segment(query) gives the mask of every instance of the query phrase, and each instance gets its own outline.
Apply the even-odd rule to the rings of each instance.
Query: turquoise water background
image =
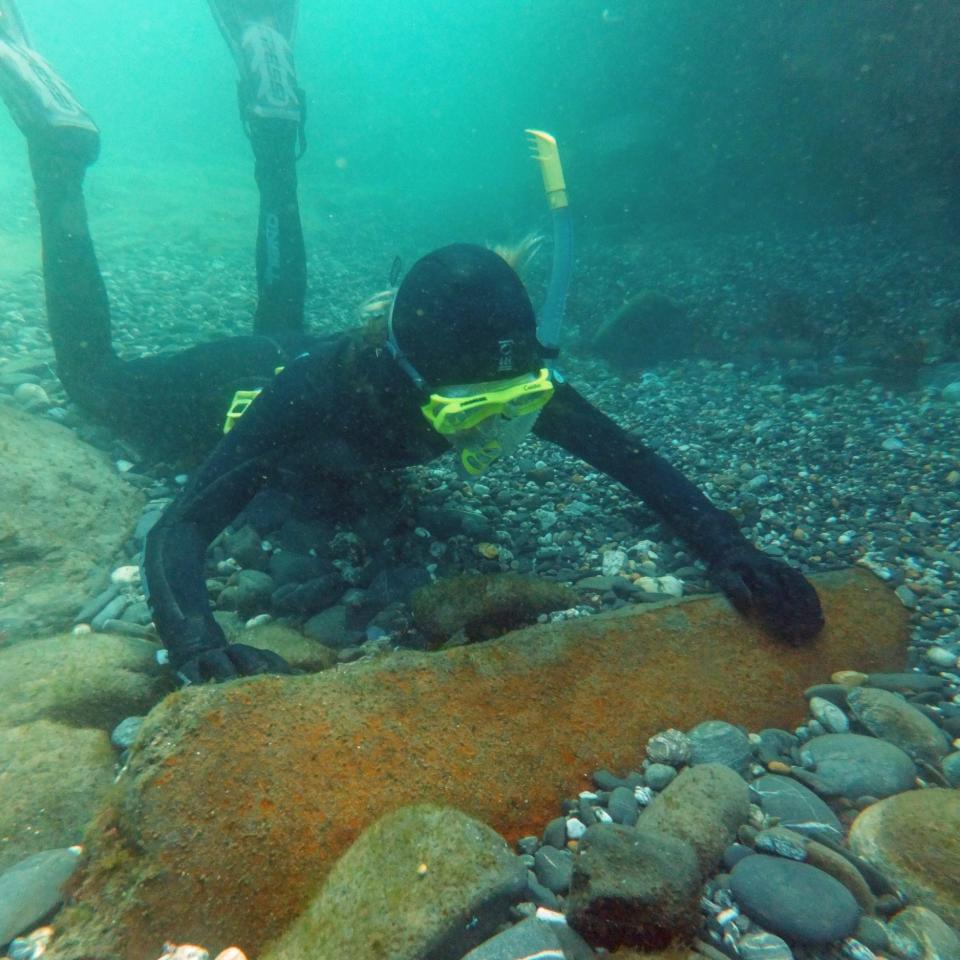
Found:
[[[309,150],[300,167],[306,220],[371,216],[422,232],[425,240],[512,238],[544,222],[538,175],[527,158],[523,127],[550,129],[561,143],[580,229],[632,234],[654,225],[735,229],[761,222],[815,224],[892,216],[952,229],[958,168],[958,84],[953,65],[960,32],[960,16],[950,0],[909,3],[866,0],[629,0],[609,5],[581,0],[369,0],[353,3],[302,2],[296,50],[300,81],[307,91]],[[91,202],[131,176],[135,194],[161,196],[199,210],[213,192],[249,186],[249,157],[237,117],[233,63],[203,0],[75,0],[20,0],[36,46],[61,70],[104,131],[103,157],[91,188]],[[19,133],[5,119],[0,124],[0,217],[4,230],[29,213],[29,190]],[[128,227],[135,231],[144,218],[127,209]]]

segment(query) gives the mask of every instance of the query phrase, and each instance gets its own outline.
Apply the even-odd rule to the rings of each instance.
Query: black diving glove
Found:
[[[292,674],[294,669],[284,659],[274,652],[238,643],[234,643],[224,647],[207,648],[173,666],[178,681],[185,685],[190,684],[229,680],[237,677],[261,674]]]
[[[767,555],[749,543],[744,542],[730,548],[710,567],[709,574],[712,581],[728,598],[737,610],[745,615],[752,615],[765,627],[779,638],[795,644],[800,644],[813,638],[824,627],[824,618],[819,598],[814,588],[801,572],[774,558]]]
[[[286,660],[271,651],[238,643],[228,644],[222,631],[215,622],[208,624],[191,621],[183,624],[185,635],[192,626],[194,634],[200,634],[189,639],[185,636],[168,644],[169,663],[178,681],[183,685],[230,680],[238,677],[262,674],[289,674],[295,672]]]

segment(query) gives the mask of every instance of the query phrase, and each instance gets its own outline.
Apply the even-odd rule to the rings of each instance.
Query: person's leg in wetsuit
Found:
[[[306,282],[305,252],[298,205],[296,164],[297,127],[288,121],[274,119],[253,119],[248,127],[255,158],[255,173],[260,196],[260,207],[256,251],[256,267],[258,300],[254,321],[254,333],[264,335],[294,336],[303,331]]]
[[[176,354],[128,360],[118,358],[112,347],[109,302],[88,228],[83,189],[84,174],[99,152],[99,130],[51,66],[32,49],[13,0],[0,0],[0,94],[26,136],[41,226],[46,305],[59,376],[69,396],[82,408],[135,442],[144,442],[155,456],[195,459],[209,451],[221,434],[225,413],[236,390],[269,378],[287,355],[271,337],[247,336],[201,345]],[[281,145],[290,140],[290,168],[294,162],[294,136],[257,136],[269,213],[277,208],[278,224],[287,225],[291,217],[273,202],[290,196],[290,177],[277,175],[288,167],[274,161],[285,155]],[[261,299],[266,303],[286,303],[286,331],[302,324],[303,276],[302,236],[292,271],[277,271],[282,281],[292,272],[294,283],[266,284],[271,295]],[[295,210],[295,175],[293,179],[295,238],[299,236],[299,219]]]
[[[298,203],[296,162],[304,147],[304,94],[297,84],[292,49],[297,16],[297,0],[209,0],[210,9],[236,62],[239,74],[238,95],[242,122],[253,149],[260,204],[256,249],[257,303],[253,333],[284,338],[302,333],[306,278],[305,251]]]

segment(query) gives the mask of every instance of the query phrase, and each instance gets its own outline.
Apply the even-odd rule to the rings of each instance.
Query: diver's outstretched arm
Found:
[[[144,554],[145,587],[156,627],[169,653],[170,666],[181,681],[194,683],[265,672],[290,672],[285,662],[276,655],[244,645],[229,644],[211,612],[204,573],[204,560],[208,544],[258,493],[275,481],[277,468],[285,453],[300,446],[343,400],[326,365],[327,355],[311,356],[305,353],[291,362],[270,382],[191,478],[179,497],[169,505],[147,536]]]
[[[636,440],[566,383],[558,385],[550,403],[545,407],[535,427],[536,435],[554,442],[616,480],[645,501],[708,566],[713,583],[726,594],[739,611],[752,613],[777,635],[794,642],[812,638],[823,626],[823,616],[816,592],[799,571],[761,552],[744,538],[734,517],[719,509],[673,466]]]
[[[82,186],[86,168],[99,153],[99,130],[59,75],[30,45],[24,26],[13,0],[0,0],[0,94],[13,118],[26,136],[41,224],[44,281],[50,334],[57,358],[58,373],[69,395],[87,408],[95,401],[97,372],[116,360],[111,345],[110,315],[106,292],[89,233]]]
[[[296,160],[304,148],[304,92],[298,87],[292,50],[297,13],[297,0],[209,0],[210,8],[236,62],[239,74],[238,91],[242,122],[253,147],[260,206],[256,250],[258,297],[253,332],[267,336],[302,331],[306,280],[305,250],[298,206]]]

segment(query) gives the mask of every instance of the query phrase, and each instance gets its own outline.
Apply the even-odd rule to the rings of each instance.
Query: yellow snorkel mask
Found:
[[[442,392],[431,394],[428,402],[421,407],[422,413],[434,429],[447,438],[460,455],[460,465],[468,476],[475,477],[486,471],[495,460],[514,451],[530,432],[540,412],[553,395],[554,388],[548,369],[544,368],[537,373],[502,381],[443,388]]]

